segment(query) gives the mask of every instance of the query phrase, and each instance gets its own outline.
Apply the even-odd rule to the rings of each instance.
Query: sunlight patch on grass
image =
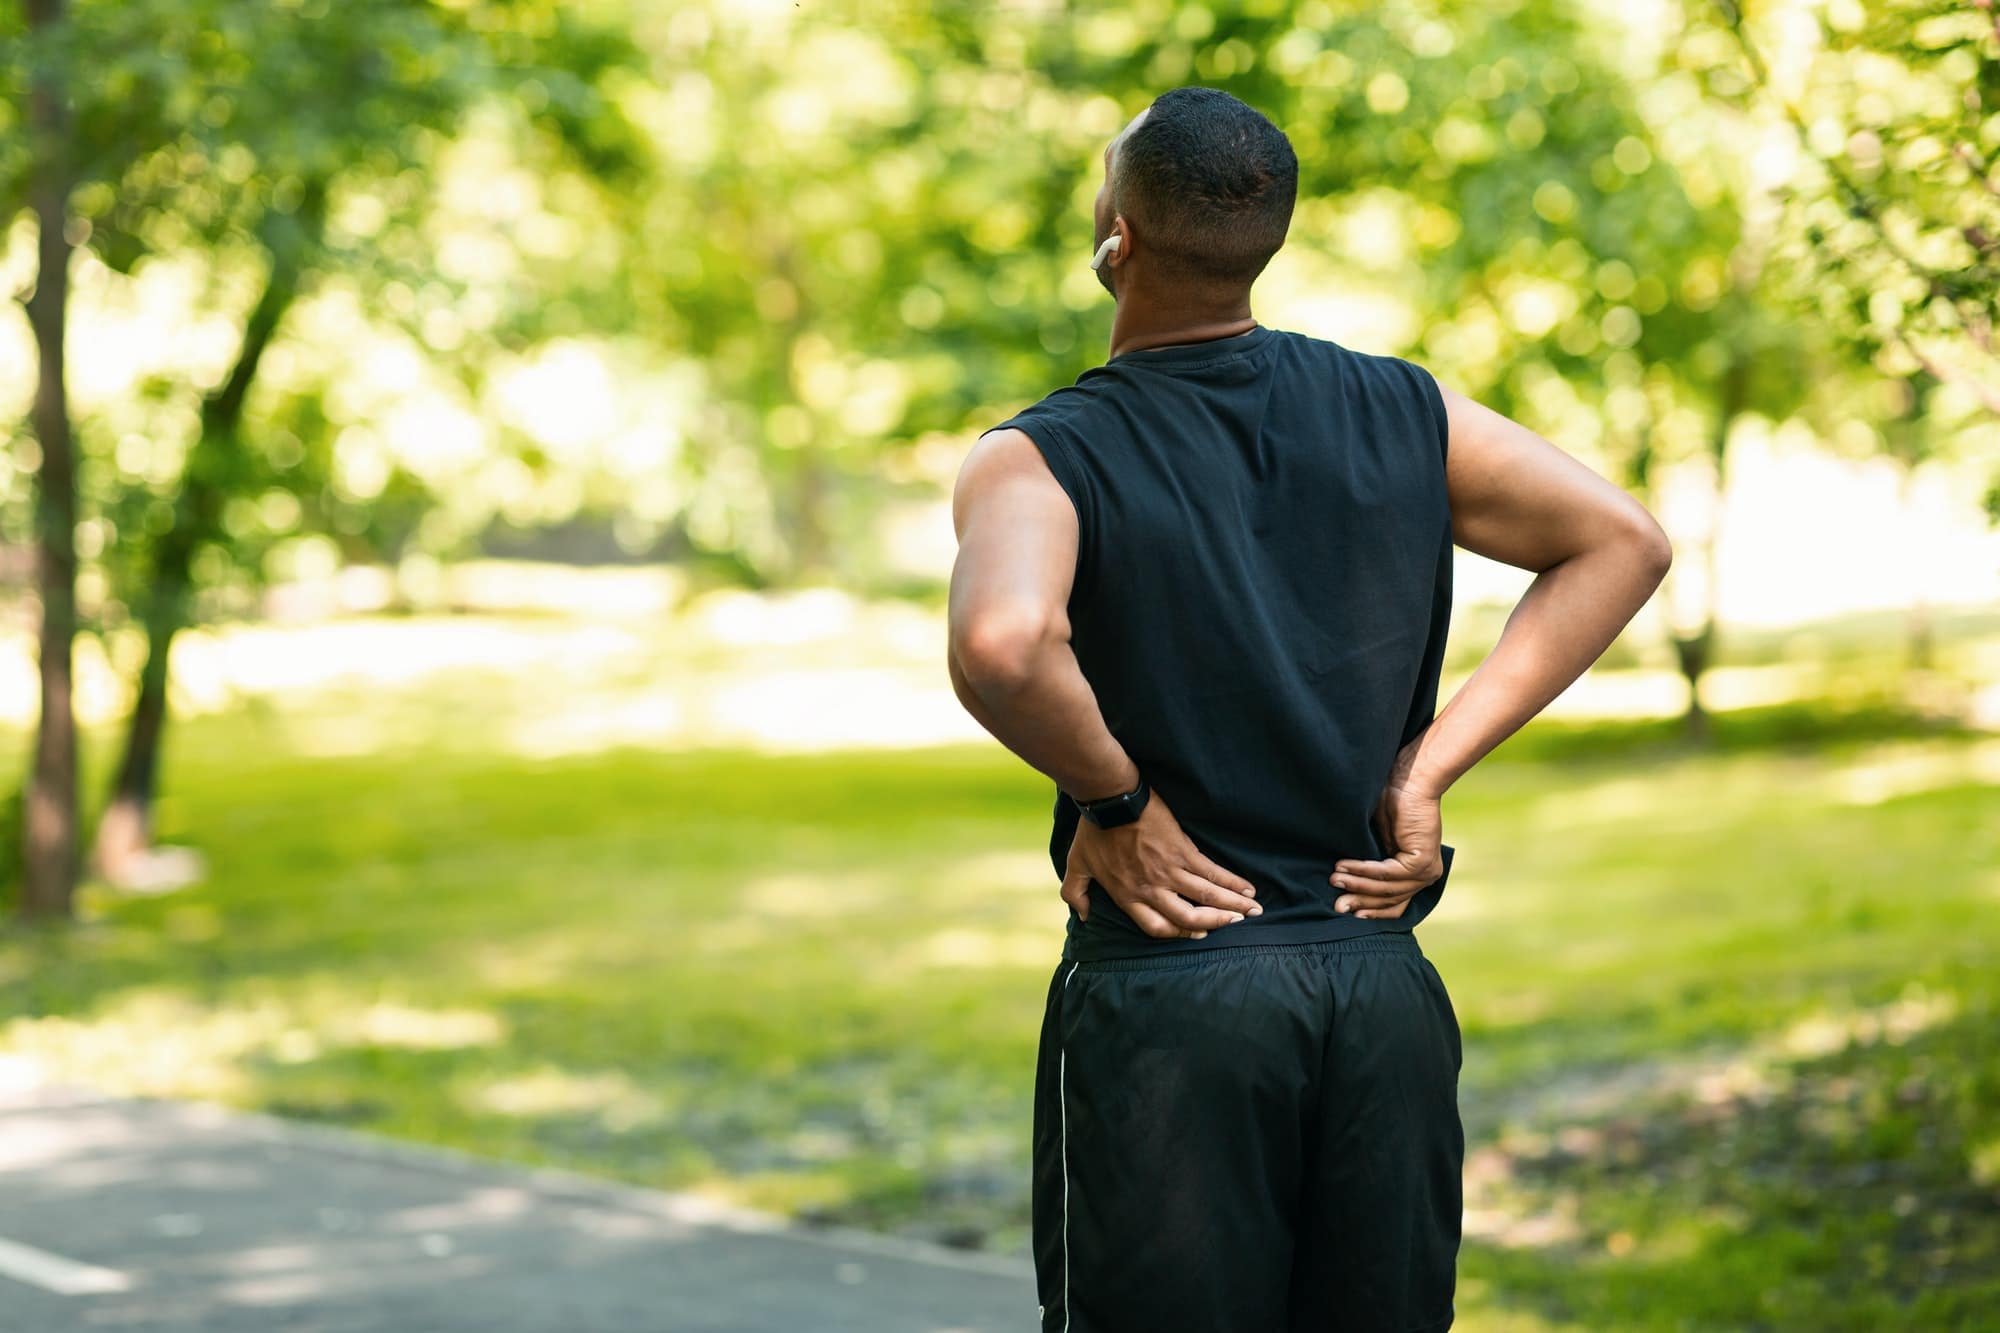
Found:
[[[1829,1055],[1854,1046],[1883,1042],[1897,1046],[1920,1032],[1957,1016],[1961,1007],[1957,995],[1911,985],[1902,998],[1883,1006],[1816,1012],[1794,1023],[1777,1039],[1776,1048],[1789,1056],[1805,1058]]]
[[[1629,778],[1603,781],[1583,789],[1568,788],[1535,801],[1533,807],[1534,817],[1539,824],[1553,830],[1572,828],[1594,829],[1609,821],[1640,820],[1659,812],[1663,807],[1661,778],[1656,775],[1638,775]]]
[[[858,605],[855,598],[837,588],[810,588],[777,592],[725,589],[704,594],[688,609],[687,627],[718,644],[736,647],[800,646],[814,641],[846,637],[855,631]]]
[[[247,1092],[249,1085],[242,1063],[255,1053],[273,1050],[282,1037],[297,1026],[292,1008],[268,999],[219,1008],[205,1007],[177,990],[146,988],[120,992],[92,1017],[78,1018],[57,1015],[16,1019],[0,1027],[0,1047],[33,1060],[54,1078],[131,1094],[188,1096],[227,1099]]]
[[[928,673],[876,668],[778,670],[716,689],[708,701],[708,730],[717,738],[743,739],[766,752],[794,752],[880,746],[904,747],[982,736],[950,690],[937,685],[944,672],[940,664]]]
[[[304,1065],[341,1050],[366,1048],[417,1051],[445,1051],[497,1046],[507,1039],[507,1028],[496,1014],[469,1008],[431,1008],[389,1001],[367,1001],[338,987],[321,984],[286,995],[258,994],[223,1003],[203,1002],[176,988],[150,987],[123,991],[90,1015],[19,1018],[0,1026],[0,1047],[28,1061],[44,1078],[71,1081],[126,1094],[183,1096],[238,1102],[255,1089],[254,1064]]]
[[[1688,1091],[1695,1100],[1706,1105],[1718,1106],[1740,1101],[1758,1101],[1769,1097],[1777,1089],[1778,1081],[1770,1065],[1752,1058],[1734,1058],[1695,1070],[1688,1079]]]
[[[1660,668],[1614,670],[1592,669],[1570,685],[1545,710],[1547,716],[1567,719],[1673,717],[1686,711],[1688,703],[1687,681],[1678,671]],[[1809,697],[1817,691],[1823,670],[1818,663],[1782,663],[1718,667],[1704,673],[1701,688],[1702,704],[1713,711],[1764,706]],[[1462,677],[1448,679],[1439,699],[1446,699]]]
[[[1581,1237],[1576,1196],[1568,1194],[1551,1207],[1525,1212],[1506,1207],[1466,1207],[1463,1214],[1463,1234],[1468,1239],[1488,1242],[1507,1249],[1542,1248],[1574,1244]]]
[[[667,1112],[664,1100],[639,1086],[621,1071],[581,1074],[546,1065],[530,1072],[481,1084],[462,1094],[461,1101],[471,1109],[512,1117],[539,1117],[588,1113],[596,1116],[610,1130],[628,1129],[660,1119]]]
[[[1546,989],[1517,989],[1505,991],[1491,991],[1483,993],[1478,997],[1477,1015],[1481,1029],[1488,1030],[1531,1026],[1550,1016],[1554,1006],[1554,997]]]
[[[1829,773],[1826,788],[1833,802],[1851,806],[1874,806],[1895,799],[1960,785],[1981,784],[2000,786],[2000,738],[1947,749],[1912,742],[1878,747],[1861,760]]]
[[[432,616],[428,617],[367,617],[305,625],[234,625],[212,630],[191,630],[175,644],[176,681],[206,707],[221,707],[245,695],[279,695],[343,685],[364,685],[372,689],[406,688],[467,671],[490,671],[496,663],[505,663],[510,673],[552,679],[570,673],[578,663],[601,663],[641,652],[645,640],[633,630],[613,624],[509,617]]]
[[[753,1209],[792,1217],[812,1213],[833,1214],[851,1201],[854,1192],[840,1174],[771,1171],[702,1180],[687,1187],[689,1192],[723,1206]]]
[[[737,911],[765,920],[788,921],[839,918],[883,911],[892,895],[892,886],[878,873],[865,871],[841,873],[783,873],[759,877],[739,889]]]
[[[599,692],[566,701],[550,711],[518,720],[504,730],[508,749],[515,753],[535,757],[551,757],[594,752],[613,747],[674,741],[680,737],[686,722],[686,709],[671,689],[615,694]]]
[[[469,941],[460,959],[470,981],[478,986],[517,989],[553,986],[576,974],[584,952],[583,943],[573,935],[559,935],[552,932],[536,939],[509,939],[502,942]]]
[[[960,888],[994,888],[1028,892],[1045,891],[1050,900],[1055,900],[1058,883],[1050,860],[1045,851],[1037,849],[993,850],[962,857],[951,862],[940,874],[941,882]]]
[[[1728,666],[1713,668],[1702,675],[1701,700],[1711,710],[1746,709],[1780,704],[1815,695],[1819,690],[1825,667],[1815,661],[1789,663],[1783,662],[1752,666]],[[1680,693],[1685,706],[1685,686]]]
[[[468,1009],[427,1009],[395,1003],[374,1003],[354,1016],[349,1022],[337,1024],[330,1035],[344,1044],[368,1045],[415,1050],[442,1050],[497,1045],[505,1039],[508,1031],[498,1016],[490,1012]]]
[[[1054,967],[1061,943],[1047,931],[1021,931],[1007,932],[952,927],[927,936],[912,950],[907,952],[901,966],[915,965],[923,967],[949,969]]]
[[[789,946],[797,931],[794,924],[780,919],[733,915],[706,925],[695,942],[696,951],[705,956],[754,956],[770,950]]]

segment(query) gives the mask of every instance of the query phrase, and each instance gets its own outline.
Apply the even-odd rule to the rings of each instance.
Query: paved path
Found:
[[[201,1330],[205,1333],[450,1333],[1028,1333],[1037,1326],[1033,1278],[1025,1260],[972,1254],[853,1232],[804,1229],[680,1196],[604,1183],[565,1173],[511,1168],[450,1153],[191,1103],[107,1098],[69,1088],[0,1088],[0,1329],[8,1333],[67,1333],[71,1330]]]

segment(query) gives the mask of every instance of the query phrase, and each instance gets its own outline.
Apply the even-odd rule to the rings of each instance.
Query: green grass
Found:
[[[160,832],[209,855],[208,882],[159,899],[89,893],[84,928],[0,934],[0,1049],[114,1088],[193,1095],[511,1158],[707,1192],[799,1214],[1018,1251],[1026,1244],[1028,1131],[1034,1043],[1063,920],[1045,853],[1048,784],[995,746],[799,757],[616,750],[551,761],[420,738],[356,757],[305,757],[285,719],[246,711],[192,722],[174,732]],[[1976,1328],[2000,1307],[2000,794],[2000,741],[1918,723],[1886,708],[1840,714],[1797,708],[1721,718],[1714,748],[1689,752],[1666,725],[1530,729],[1446,798],[1447,838],[1460,850],[1451,888],[1420,936],[1450,986],[1466,1036],[1463,1102],[1471,1153],[1460,1326],[1473,1330]]]

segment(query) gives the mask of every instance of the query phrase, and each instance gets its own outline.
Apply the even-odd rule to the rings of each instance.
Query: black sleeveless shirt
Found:
[[[1063,958],[1087,961],[1172,950],[1318,941],[1385,930],[1410,931],[1440,899],[1454,850],[1443,846],[1443,872],[1394,921],[1335,914],[1334,861],[1387,856],[1370,816],[1397,752],[1434,718],[1451,599],[1452,543],[1445,479],[1446,411],[1434,379],[1416,364],[1262,326],[1240,336],[1122,353],[994,428],[1019,428],[1033,440],[1078,513],[1079,549],[1069,607],[1074,652],[1109,728],[1203,853],[1255,884],[1264,912],[1192,940],[1147,937],[1091,880],[1087,923],[1070,914]],[[1079,816],[1058,790],[1049,853],[1060,877]]]

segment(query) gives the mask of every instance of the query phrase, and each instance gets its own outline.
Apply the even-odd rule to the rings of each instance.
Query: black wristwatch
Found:
[[[1139,818],[1150,797],[1150,790],[1142,775],[1136,787],[1130,792],[1094,801],[1086,802],[1070,798],[1082,817],[1100,828],[1108,829],[1132,823]]]

